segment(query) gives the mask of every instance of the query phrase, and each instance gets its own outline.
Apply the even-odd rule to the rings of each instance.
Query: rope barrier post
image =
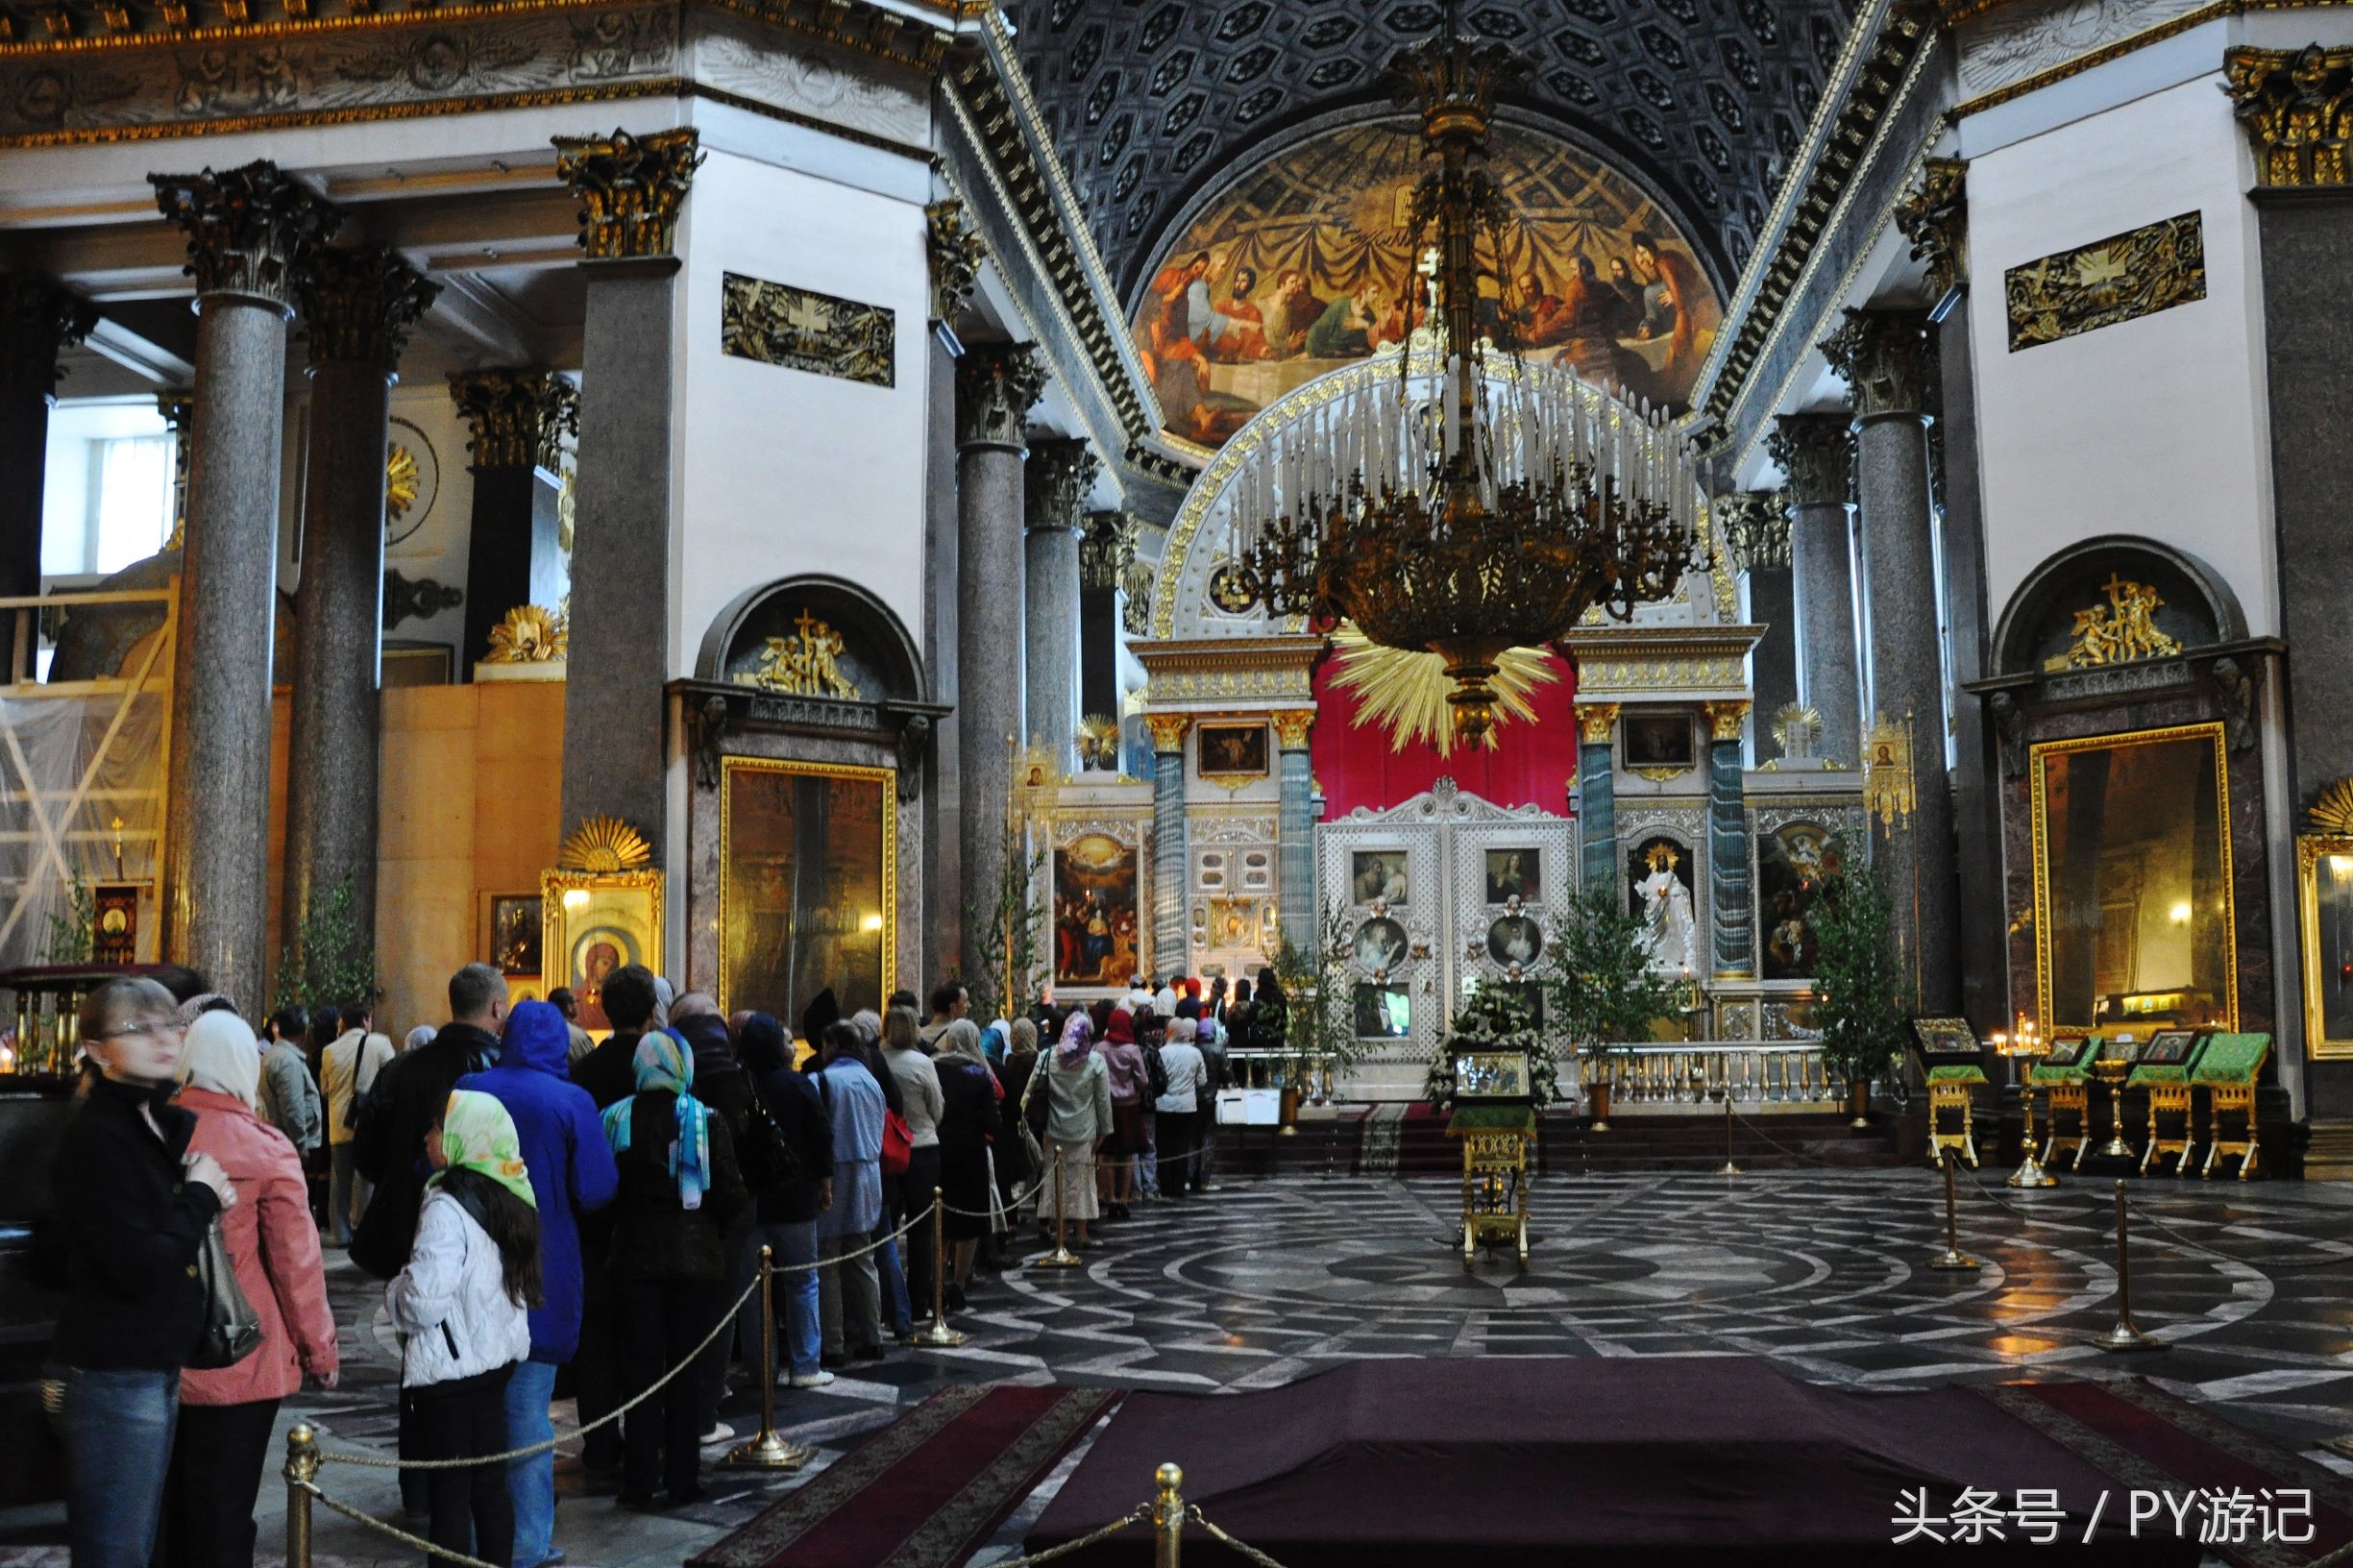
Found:
[[[1931,1261],[1927,1266],[1934,1271],[1973,1271],[1982,1267],[1982,1262],[1960,1251],[1957,1244],[1957,1207],[1954,1154],[1950,1147],[1938,1151],[1945,1178],[1945,1196],[1947,1247],[1943,1254]]]
[[[285,1530],[285,1559],[287,1568],[311,1568],[311,1535],[310,1486],[321,1462],[314,1429],[306,1421],[299,1421],[288,1431],[283,1473],[287,1489]]]
[[[771,1245],[761,1245],[758,1276],[761,1323],[761,1424],[757,1436],[728,1452],[721,1461],[723,1468],[746,1470],[797,1471],[815,1458],[816,1449],[785,1440],[774,1429],[774,1402],[776,1348],[773,1287],[773,1253]]]
[[[1182,1468],[1170,1461],[1161,1465],[1156,1472],[1158,1494],[1152,1507],[1152,1521],[1156,1530],[1155,1568],[1181,1568],[1182,1535],[1187,1510],[1180,1492],[1183,1477]]]
[[[2038,1159],[2034,1125],[2033,1086],[2030,1063],[2020,1087],[2022,1116],[2022,1159],[2018,1168],[2008,1179],[2007,1186],[2021,1189],[2052,1188],[2058,1186],[2056,1179],[2048,1174]],[[2051,1121],[2055,1130],[2055,1112]]]
[[[2130,1352],[2163,1350],[2164,1346],[2139,1330],[2131,1318],[2129,1297],[2129,1265],[2126,1189],[2124,1180],[2119,1179],[2115,1184],[2118,1317],[2114,1326],[2095,1342],[2099,1350],[2110,1352]]]
[[[1054,1148],[1051,1172],[1055,1200],[1055,1246],[1052,1252],[1031,1260],[1034,1265],[1043,1267],[1073,1267],[1081,1265],[1082,1260],[1066,1247],[1066,1219],[1064,1184],[1061,1177],[1064,1151],[1059,1144]]]
[[[945,1208],[943,1188],[935,1186],[932,1209],[933,1263],[932,1274],[932,1312],[930,1324],[913,1335],[917,1344],[927,1347],[951,1347],[963,1344],[968,1336],[946,1324],[944,1299],[946,1264],[946,1245],[944,1237]]]
[[[1716,1086],[1716,1091],[1721,1095],[1725,1108],[1725,1140],[1726,1160],[1716,1174],[1728,1178],[1741,1177],[1744,1173],[1734,1161],[1734,1110],[1731,1087],[1728,1081]]]

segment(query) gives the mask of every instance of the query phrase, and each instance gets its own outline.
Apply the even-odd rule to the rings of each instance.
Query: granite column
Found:
[[[923,586],[923,649],[932,699],[954,708],[959,697],[958,635],[962,615],[958,539],[955,365],[962,347],[954,327],[966,314],[986,252],[985,243],[968,228],[968,212],[961,202],[949,198],[926,206],[926,246],[930,290],[927,341],[925,475],[926,570]],[[952,719],[937,726],[923,765],[922,926],[928,973],[944,975],[959,969],[964,943],[960,821],[960,736]]]
[[[81,341],[97,323],[97,311],[86,300],[44,278],[0,274],[0,597],[28,597],[39,593],[46,442],[61,348]],[[0,617],[0,628],[22,625],[17,668],[30,679],[33,616],[29,613]]]
[[[1122,616],[1119,596],[1130,567],[1134,564],[1139,521],[1120,510],[1090,512],[1080,542],[1080,712],[1083,718],[1105,717],[1116,723],[1120,717],[1119,663]]]
[[[460,679],[470,679],[474,666],[489,652],[491,632],[512,609],[535,602],[552,611],[562,591],[548,593],[553,579],[560,576],[560,550],[551,507],[540,504],[540,471],[560,469],[562,439],[578,432],[579,396],[568,380],[541,368],[497,368],[453,374],[449,384],[453,402],[468,425],[473,499],[470,520],[464,629],[459,660]]]
[[[1860,756],[1861,703],[1858,640],[1855,616],[1853,552],[1848,508],[1852,468],[1853,443],[1850,417],[1842,411],[1779,417],[1769,444],[1773,456],[1787,477],[1791,507],[1790,552],[1798,650],[1799,701],[1816,711],[1822,723],[1816,754],[1851,768]]]
[[[676,284],[675,224],[699,159],[696,130],[681,128],[636,136],[618,131],[608,137],[557,137],[558,169],[581,203],[585,303],[568,664],[581,675],[566,682],[561,826],[567,836],[591,817],[616,816],[645,834],[659,868],[668,855],[666,684],[669,674],[669,603]]]
[[[439,290],[389,250],[373,247],[355,251],[320,250],[303,302],[311,392],[296,633],[297,676],[291,706],[282,926],[291,943],[305,921],[350,882],[352,914],[364,943],[373,946],[377,861],[379,706],[389,393],[407,332]]]
[[[1959,1006],[1957,887],[1949,782],[1937,552],[1929,482],[1927,422],[1936,365],[1929,324],[1922,311],[1852,311],[1824,349],[1853,390],[1858,427],[1856,466],[1867,640],[1865,708],[1875,733],[1907,733],[1914,810],[1909,817],[1875,819],[1875,855],[1895,907],[1900,964],[1917,1011],[1950,1014]]]
[[[957,624],[957,731],[961,878],[968,928],[967,969],[979,970],[970,934],[1002,898],[1006,877],[1013,757],[1023,723],[1023,434],[1027,412],[1042,393],[1046,372],[1034,344],[1001,344],[970,348],[956,362],[959,605]]]
[[[1712,734],[1708,755],[1708,845],[1711,897],[1712,978],[1719,981],[1754,979],[1756,970],[1748,820],[1746,816],[1742,729],[1751,708],[1746,701],[1720,701],[1702,704]]]
[[[1310,735],[1316,715],[1313,709],[1276,712],[1272,720],[1278,746],[1278,909],[1283,936],[1303,952],[1312,951],[1319,940],[1320,907],[1315,885],[1313,785]]]
[[[1614,810],[1613,739],[1620,709],[1617,703],[1580,704],[1577,711],[1581,742],[1578,772],[1580,830],[1581,846],[1581,886],[1619,888],[1624,880],[1619,867]]]
[[[165,816],[164,952],[252,1010],[266,1002],[272,664],[288,323],[313,253],[331,234],[340,215],[266,159],[223,171],[151,177],[160,210],[185,233],[199,317],[187,521],[174,655],[171,764]]]
[[[1025,466],[1025,566],[1022,623],[1025,689],[1024,740],[1028,747],[1042,747],[1061,772],[1072,770],[1078,715],[1080,616],[1080,528],[1085,523],[1087,498],[1100,465],[1084,440],[1054,438],[1032,443]]]
[[[1191,968],[1187,920],[1189,853],[1185,798],[1185,747],[1191,722],[1185,714],[1151,714],[1145,718],[1153,742],[1152,949],[1149,962],[1155,974],[1185,974]]]
[[[1747,581],[1749,620],[1767,628],[1752,652],[1752,686],[1760,726],[1752,749],[1760,762],[1766,759],[1766,736],[1771,721],[1798,699],[1798,658],[1787,492],[1775,490],[1742,492],[1720,499],[1716,504],[1723,523],[1721,534]]]

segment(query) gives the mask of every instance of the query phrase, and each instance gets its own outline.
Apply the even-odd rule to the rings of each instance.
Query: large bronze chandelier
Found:
[[[1511,351],[1506,308],[1482,331],[1481,273],[1502,279],[1503,199],[1485,162],[1503,50],[1459,36],[1450,2],[1440,35],[1398,58],[1407,98],[1419,101],[1429,168],[1417,184],[1411,210],[1412,247],[1430,289],[1405,291],[1422,315],[1398,356],[1398,376],[1369,378],[1305,405],[1262,440],[1231,484],[1232,548],[1222,573],[1231,602],[1262,602],[1275,615],[1354,623],[1373,644],[1437,653],[1454,684],[1448,698],[1458,738],[1476,743],[1494,725],[1498,661],[1507,649],[1549,645],[1597,606],[1623,621],[1638,603],[1671,596],[1693,560],[1698,492],[1691,454],[1662,410],[1623,401],[1558,366],[1530,363]],[[1482,269],[1482,238],[1495,265]]]

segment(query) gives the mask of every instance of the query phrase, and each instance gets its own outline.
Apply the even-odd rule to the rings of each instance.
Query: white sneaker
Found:
[[[723,1422],[718,1422],[711,1431],[701,1435],[699,1441],[701,1447],[710,1447],[725,1443],[736,1435],[735,1428]]]
[[[835,1381],[834,1373],[821,1369],[809,1374],[790,1375],[788,1381],[789,1386],[797,1389],[811,1389],[828,1386]]]

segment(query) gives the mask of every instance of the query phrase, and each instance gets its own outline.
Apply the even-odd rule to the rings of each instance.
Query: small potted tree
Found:
[[[1598,885],[1581,889],[1566,904],[1556,907],[1556,935],[1540,975],[1552,1032],[1574,1051],[1581,1064],[1588,1109],[1597,1128],[1606,1122],[1609,1106],[1608,1063],[1631,1041],[1650,1039],[1654,1021],[1676,1011],[1678,987],[1664,974],[1650,968],[1644,920],[1623,909],[1613,886]]]
[[[1351,1064],[1358,1052],[1345,968],[1349,947],[1348,911],[1341,905],[1328,904],[1321,908],[1314,943],[1304,948],[1284,933],[1272,964],[1283,992],[1278,1006],[1270,1011],[1260,998],[1261,1035],[1279,1039],[1281,1085],[1280,1118],[1284,1134],[1294,1134],[1304,1081],[1320,1068],[1336,1071]]]
[[[1850,855],[1841,873],[1826,882],[1810,914],[1819,950],[1814,986],[1816,1019],[1821,1031],[1826,1064],[1845,1079],[1853,1126],[1868,1126],[1870,1082],[1896,1060],[1902,1049],[1904,1025],[1892,936],[1892,911],[1886,891],[1873,869]]]

